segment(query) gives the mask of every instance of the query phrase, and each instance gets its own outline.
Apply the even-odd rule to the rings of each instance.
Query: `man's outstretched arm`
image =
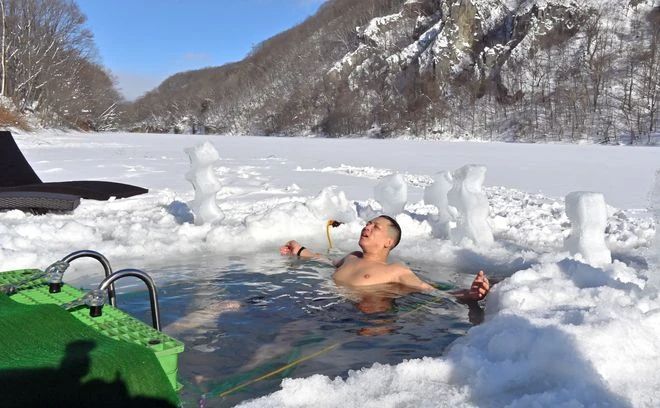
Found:
[[[312,259],[324,262],[328,262],[337,268],[341,267],[345,261],[351,257],[362,257],[362,252],[356,251],[349,254],[338,260],[332,260],[323,254],[315,252],[303,246],[295,240],[291,240],[281,247],[280,248],[280,254],[287,256],[298,256],[304,259]]]
[[[313,259],[318,261],[331,263],[333,266],[337,266],[335,261],[330,260],[328,257],[320,253],[315,252],[303,246],[295,240],[291,240],[281,247],[280,248],[280,254],[287,256],[297,256],[304,259]]]
[[[280,255],[298,256],[302,258],[316,258],[322,255],[310,250],[303,246],[295,240],[290,240],[284,245],[280,249]]]
[[[429,292],[434,290],[434,287],[418,278],[410,269],[403,267],[399,275],[398,283],[419,292]]]
[[[483,299],[488,293],[490,289],[490,283],[483,271],[480,271],[475,278],[469,289],[465,289],[454,291],[449,293],[453,295],[460,301],[477,301]],[[399,283],[414,290],[421,292],[429,292],[437,290],[436,288],[425,282],[415,275],[412,271],[407,268],[403,268],[399,277]]]

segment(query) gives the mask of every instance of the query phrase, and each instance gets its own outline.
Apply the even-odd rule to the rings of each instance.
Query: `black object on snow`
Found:
[[[32,191],[0,191],[0,210],[19,209],[17,210],[29,211],[37,213],[43,213],[51,211],[61,211],[65,212],[72,211],[80,205],[80,197],[74,195]]]
[[[10,131],[0,131],[0,193],[7,192],[35,192],[75,196],[86,199],[101,200],[107,200],[112,197],[124,198],[146,193],[149,191],[141,187],[120,183],[100,181],[86,181],[42,182],[25,158],[17,145]],[[62,197],[57,197],[44,195],[45,198],[62,199]],[[34,199],[35,195],[27,194],[28,198]],[[47,209],[42,206],[35,208]],[[52,208],[56,210],[62,210],[59,208]]]

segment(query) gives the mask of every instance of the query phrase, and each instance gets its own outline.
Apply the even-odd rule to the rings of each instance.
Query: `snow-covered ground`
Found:
[[[654,148],[385,140],[114,134],[42,133],[16,135],[17,143],[44,181],[91,179],[120,181],[150,188],[148,195],[108,202],[84,201],[73,213],[37,216],[16,211],[0,213],[0,270],[43,266],[73,250],[88,248],[105,253],[115,267],[161,265],[169,259],[211,252],[221,254],[274,251],[285,241],[294,237],[309,247],[325,249],[325,222],[331,217],[347,223],[332,231],[335,244],[344,251],[354,250],[363,220],[381,207],[374,200],[374,186],[385,176],[398,171],[407,183],[408,203],[397,219],[403,227],[403,240],[393,254],[398,259],[414,265],[449,265],[468,276],[480,268],[503,279],[487,298],[487,322],[474,328],[444,354],[393,366],[376,365],[350,374],[347,379],[331,379],[323,376],[283,381],[281,392],[250,402],[249,406],[615,406],[659,406],[660,389],[660,298],[645,281],[659,271],[652,244],[655,233],[653,215],[647,210],[656,169],[660,168],[660,150]],[[437,209],[422,202],[423,190],[439,171],[455,169],[471,162],[487,166],[486,189],[495,244],[486,248],[434,238],[428,219]],[[584,264],[563,249],[570,227],[562,199],[567,193],[579,190],[602,192],[609,205],[606,242],[615,262],[599,268]],[[186,203],[193,198],[192,187],[183,175],[190,169],[185,149],[210,139],[222,157],[214,168],[222,186],[217,196],[224,219],[212,225],[195,225]],[[430,266],[427,277],[434,279]]]

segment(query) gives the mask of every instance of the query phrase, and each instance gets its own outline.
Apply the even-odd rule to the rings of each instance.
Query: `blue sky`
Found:
[[[87,26],[93,32],[101,63],[111,71],[118,81],[119,88],[128,99],[132,99],[155,87],[165,78],[177,72],[217,65],[242,59],[258,43],[303,21],[317,10],[324,0],[92,0],[78,0],[79,6],[88,18]]]

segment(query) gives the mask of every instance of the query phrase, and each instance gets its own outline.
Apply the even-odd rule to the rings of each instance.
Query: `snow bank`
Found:
[[[357,215],[356,208],[353,202],[349,201],[343,191],[337,191],[335,187],[326,187],[317,196],[311,199],[307,200],[306,205],[312,212],[316,216],[322,219],[333,220],[339,221],[343,223],[349,223],[357,220]]]

